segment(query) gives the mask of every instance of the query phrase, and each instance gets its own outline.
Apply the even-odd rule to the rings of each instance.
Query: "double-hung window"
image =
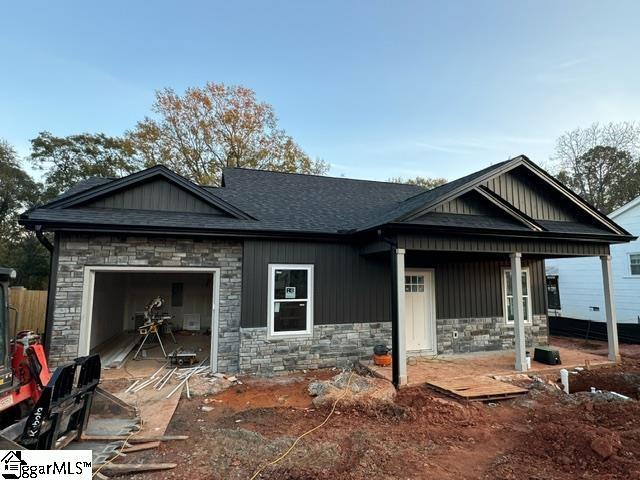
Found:
[[[503,275],[505,319],[507,323],[514,323],[514,307],[513,290],[511,270],[505,269]],[[522,284],[523,307],[524,319],[525,322],[531,322],[532,315],[531,306],[530,287],[529,270],[523,267],[521,280]]]
[[[306,335],[312,334],[313,320],[313,265],[289,264],[270,264],[268,287],[269,291],[268,320],[269,335],[276,337],[283,336]]]
[[[635,276],[640,276],[640,253],[630,253],[629,256],[629,265],[630,275]]]

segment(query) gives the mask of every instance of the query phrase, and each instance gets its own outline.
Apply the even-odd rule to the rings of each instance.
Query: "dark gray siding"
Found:
[[[254,240],[245,240],[243,272],[242,315],[241,326],[246,327],[258,327],[267,325],[268,279],[268,264],[273,263],[305,263],[314,264],[314,324],[360,323],[390,321],[390,294],[391,276],[388,255],[381,258],[371,258],[360,255],[357,247],[348,244],[309,242]]]
[[[553,189],[526,168],[520,167],[492,179],[485,183],[488,188],[521,211],[535,219],[541,220],[564,221],[580,221],[581,216],[577,213],[568,200]]]
[[[526,254],[536,254],[548,256],[593,256],[609,254],[609,244],[590,242],[573,242],[561,240],[509,239],[498,239],[490,237],[476,236],[431,235],[409,234],[398,234],[398,247],[411,250],[459,252],[488,253],[503,253],[520,252]]]
[[[499,317],[504,315],[503,306],[504,299],[502,278],[504,269],[509,267],[509,261],[494,261],[489,260],[485,261],[439,263],[434,265],[436,281],[436,315],[438,319],[452,318]],[[528,267],[530,273],[531,297],[533,314],[546,314],[545,299],[546,290],[545,283],[544,262],[540,260],[523,260],[523,267]]]
[[[479,194],[475,192],[469,192],[459,197],[457,197],[448,202],[439,205],[433,209],[433,212],[444,213],[460,214],[475,215],[504,216],[504,213],[491,204]]]
[[[84,207],[126,209],[202,213],[221,215],[226,215],[224,212],[204,202],[188,192],[174,184],[163,179],[157,179],[117,192],[84,205]]]

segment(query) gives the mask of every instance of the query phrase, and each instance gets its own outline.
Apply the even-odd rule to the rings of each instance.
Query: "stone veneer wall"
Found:
[[[267,327],[249,328],[241,328],[239,363],[241,372],[271,375],[293,370],[351,366],[355,361],[366,358],[370,358],[373,353],[373,347],[377,344],[391,345],[391,322],[380,323],[358,323],[327,325],[314,325],[313,336],[275,339],[267,338]]]
[[[463,353],[498,350],[507,350],[515,348],[515,338],[513,324],[507,324],[503,317],[489,317],[487,318],[443,319],[437,319],[437,341],[439,354]],[[546,315],[533,315],[532,324],[525,324],[526,347],[530,348],[534,346],[548,344],[548,321]],[[458,338],[453,338],[453,331],[458,331]]]
[[[78,354],[81,307],[85,266],[148,266],[181,267],[217,267],[221,268],[219,312],[219,348],[218,363],[220,371],[238,371],[238,355],[242,274],[242,245],[238,242],[215,240],[199,240],[178,238],[72,235],[61,235],[59,246],[59,257],[50,355],[49,360],[53,365],[72,360]]]

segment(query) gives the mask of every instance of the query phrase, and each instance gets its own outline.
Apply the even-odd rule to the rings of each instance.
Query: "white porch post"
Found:
[[[405,295],[405,249],[396,248],[396,266],[397,304],[397,314],[398,336],[397,341],[398,351],[396,357],[398,363],[399,381],[399,385],[407,385],[407,366],[406,343]]]
[[[612,276],[611,255],[604,255],[600,257],[602,270],[605,308],[607,327],[608,351],[608,357],[610,361],[619,362],[620,358],[618,341],[616,313],[613,296],[613,287]]]
[[[515,337],[515,369],[518,371],[527,371],[524,320],[523,298],[522,279],[521,253],[517,252],[510,255],[511,263],[511,280],[513,300],[514,331]]]

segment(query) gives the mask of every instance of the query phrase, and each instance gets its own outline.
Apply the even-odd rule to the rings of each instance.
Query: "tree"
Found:
[[[31,232],[27,232],[18,225],[18,217],[21,212],[35,205],[39,200],[42,186],[33,180],[22,168],[18,157],[14,149],[5,140],[0,140],[0,266],[12,267],[19,273],[15,283],[33,289],[46,289],[49,266],[49,254]]]
[[[258,102],[254,90],[240,86],[229,86],[210,82],[201,88],[188,88],[182,96],[169,89],[157,91],[153,109],[158,118],[146,118],[137,124],[136,128],[128,133],[127,137],[147,166],[162,164],[197,183],[216,185],[220,183],[222,169],[226,167],[241,167],[291,172],[325,174],[329,166],[321,160],[313,160],[280,128],[272,106],[263,102]]]
[[[53,198],[78,182],[92,176],[111,177],[118,177],[138,171],[142,166],[130,141],[124,138],[108,136],[104,134],[90,134],[86,133],[64,137],[57,137],[48,132],[41,132],[37,137],[31,140],[32,152],[30,158],[31,163],[37,168],[44,171],[45,191],[43,196],[45,200]]]
[[[553,160],[556,177],[575,191],[594,206],[605,213],[609,213],[636,197],[640,194],[639,162],[640,144],[640,126],[633,122],[594,124],[585,129],[579,128],[562,135],[557,141]]]
[[[558,179],[578,193],[586,200],[602,212],[609,213],[640,195],[640,165],[629,152],[608,146],[596,146],[582,155],[576,163],[573,171],[562,170],[557,174]]]
[[[38,199],[40,187],[21,167],[18,157],[14,149],[5,140],[0,140],[0,240],[12,239],[20,235],[22,231],[17,222],[19,214],[36,203]]]
[[[403,179],[403,177],[393,177],[388,180],[390,182],[397,183],[401,183],[415,185],[423,187],[427,189],[432,189],[441,185],[442,185],[448,182],[445,178],[439,177],[434,178],[417,176],[415,178]]]

